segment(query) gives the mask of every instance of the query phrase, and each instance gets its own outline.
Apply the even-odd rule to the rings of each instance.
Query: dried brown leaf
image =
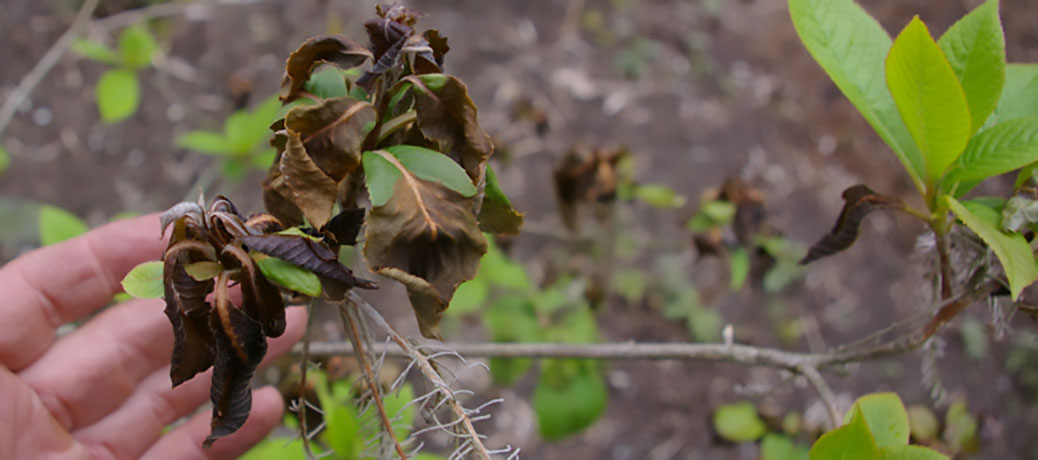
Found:
[[[164,258],[164,282],[166,307],[164,311],[172,326],[174,337],[174,347],[171,358],[170,377],[174,388],[195,375],[208,369],[213,363],[215,351],[212,334],[209,328],[208,317],[210,310],[206,297],[213,289],[214,284],[212,280],[196,281],[184,270],[185,260],[192,260],[192,255],[201,260],[212,255],[211,247],[195,241],[183,241],[174,244],[168,249]]]
[[[461,165],[474,183],[478,183],[482,178],[486,162],[492,154],[494,148],[489,136],[479,125],[477,109],[467,92],[467,86],[456,77],[439,74],[409,76],[403,80],[412,84],[417,114],[417,123],[422,134],[427,138],[441,144],[437,150],[445,153]]]
[[[336,182],[342,181],[348,174],[359,166],[362,146],[365,136],[376,120],[375,110],[371,104],[346,97],[325,100],[320,105],[300,106],[287,113],[285,120],[286,129],[299,133],[307,152],[313,161],[325,174]]]
[[[241,248],[237,246],[226,246],[222,253],[232,255],[240,263],[240,271],[238,277],[241,286],[242,298],[242,309],[248,316],[261,325],[264,335],[268,337],[278,337],[283,334],[286,326],[285,313],[285,305],[279,290],[268,280],[258,268],[252,258]]]
[[[288,142],[280,163],[280,171],[288,188],[291,192],[292,202],[301,209],[303,214],[312,226],[319,229],[325,225],[331,217],[337,194],[337,182],[324,173],[312,160],[308,154],[298,132],[288,130]]]
[[[850,247],[856,241],[862,219],[873,211],[880,209],[903,209],[903,202],[897,198],[878,194],[862,183],[846,189],[842,194],[845,204],[835,225],[831,230],[809,249],[807,254],[799,262],[802,266],[816,260],[842,251]]]
[[[364,47],[341,36],[335,35],[321,35],[309,39],[290,55],[286,62],[286,73],[282,81],[280,98],[282,102],[291,102],[299,97],[303,86],[309,78],[312,71],[316,66],[323,62],[331,63],[345,69],[359,66],[372,57],[371,52]]]
[[[350,269],[342,265],[337,259],[337,255],[322,243],[307,237],[295,235],[271,234],[273,235],[251,236],[243,238],[243,242],[251,249],[286,261],[311,271],[322,278],[322,283],[326,279],[338,283],[346,288],[358,287],[372,290],[378,286],[371,281],[355,277]]]
[[[560,215],[567,228],[574,230],[578,228],[578,211],[580,207],[587,206],[596,208],[603,204],[607,205],[615,201],[617,185],[616,165],[627,152],[624,148],[613,151],[600,150],[590,151],[577,147],[572,149],[565,155],[553,174]]]

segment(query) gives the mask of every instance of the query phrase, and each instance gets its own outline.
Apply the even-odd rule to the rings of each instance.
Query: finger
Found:
[[[217,459],[236,458],[260,441],[279,423],[284,411],[284,406],[280,395],[276,389],[267,387],[253,392],[252,413],[240,430],[224,438],[219,439],[208,449],[203,448],[202,444],[210,432],[210,415],[206,413],[196,414],[184,424],[162,438],[139,458],[146,459]]]
[[[108,309],[52,346],[43,356],[21,372],[21,377],[36,391],[40,399],[62,426],[69,431],[91,424],[120,406],[142,379],[169,362],[173,346],[173,334],[168,321],[162,311],[163,304],[160,300],[132,300]]]
[[[75,432],[74,436],[81,442],[96,449],[101,449],[115,458],[137,458],[160,437],[162,430],[172,422],[188,414],[209,398],[211,370],[199,375],[171,390],[168,367],[147,377],[123,406],[99,422]],[[286,313],[287,325],[286,332],[280,337],[269,342],[270,350],[261,366],[268,363],[289,350],[302,336],[305,330],[306,318],[306,308],[289,308]],[[218,440],[214,447],[223,442]],[[207,410],[206,421],[210,417]]]
[[[119,283],[128,271],[141,262],[160,258],[166,244],[159,238],[160,232],[158,215],[152,215],[120,221],[106,225],[77,238],[31,252],[0,268],[0,297],[6,304],[0,311],[0,324],[17,326],[0,335],[0,363],[15,371],[21,370],[41,356],[53,340],[58,326],[79,319],[107,303],[113,295],[121,290]]]

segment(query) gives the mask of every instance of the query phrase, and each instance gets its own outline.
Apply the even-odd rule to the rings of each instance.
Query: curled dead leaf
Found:
[[[492,154],[494,148],[489,136],[479,125],[477,109],[467,92],[467,86],[454,76],[439,74],[425,74],[427,75],[410,76],[402,80],[410,83],[413,87],[419,129],[425,137],[440,144],[438,150],[448,155],[462,166],[475,184],[481,182],[486,162]]]
[[[824,257],[846,250],[854,243],[858,235],[861,222],[869,213],[879,209],[903,209],[904,205],[900,199],[878,194],[862,183],[848,188],[842,194],[845,204],[833,228],[809,249],[807,254],[798,263],[804,265]]]
[[[288,103],[300,97],[301,90],[316,66],[323,62],[331,63],[345,69],[356,67],[361,65],[372,57],[371,52],[364,47],[341,36],[335,35],[321,35],[309,39],[290,55],[286,62],[286,72],[281,85],[280,101]]]
[[[284,183],[291,192],[292,202],[301,209],[303,214],[312,226],[319,229],[325,225],[331,217],[337,194],[337,182],[324,173],[312,160],[305,148],[299,133],[289,130],[286,149],[281,158],[280,170]]]
[[[368,131],[374,126],[376,115],[374,108],[370,103],[345,97],[326,100],[318,105],[297,107],[288,113],[285,119],[286,128],[299,134],[302,139],[305,149],[314,163],[329,177],[338,183],[360,165],[362,144]]]

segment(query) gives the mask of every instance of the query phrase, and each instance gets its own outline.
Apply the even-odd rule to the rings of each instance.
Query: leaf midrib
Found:
[[[381,156],[401,172],[402,179],[406,181],[408,188],[414,196],[418,207],[430,230],[430,237],[433,239],[437,238],[438,226],[429,214],[421,193],[419,190],[419,184],[411,172],[405,168],[394,155],[382,150],[374,152]]]

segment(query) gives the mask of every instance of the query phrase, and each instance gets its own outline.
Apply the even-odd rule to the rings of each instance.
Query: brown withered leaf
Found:
[[[369,103],[346,97],[325,100],[318,105],[300,106],[290,111],[285,118],[285,125],[288,130],[299,133],[306,150],[313,162],[329,177],[337,183],[342,181],[348,174],[360,165],[361,150],[367,129],[374,124],[376,117],[375,108]]]
[[[842,194],[845,203],[834,227],[808,250],[807,254],[798,263],[804,265],[824,257],[846,250],[854,243],[858,235],[861,222],[863,218],[873,211],[880,209],[903,209],[902,200],[892,197],[878,194],[862,183],[848,188]]]
[[[213,337],[209,327],[208,318],[211,309],[205,297],[213,290],[213,280],[196,281],[184,270],[185,260],[192,260],[191,256],[195,255],[200,259],[216,260],[211,247],[202,243],[188,240],[175,243],[168,249],[164,258],[164,285],[166,306],[164,312],[171,323],[174,335],[174,347],[171,358],[170,377],[174,388],[195,375],[208,369],[213,363],[215,353]]]
[[[210,435],[205,439],[203,446],[208,448],[217,439],[237,431],[245,422],[251,409],[251,379],[267,350],[267,342],[263,335],[262,326],[240,310],[229,301],[227,290],[228,275],[222,273],[216,280],[217,285],[214,299],[215,307],[210,319],[210,326],[215,336],[216,352],[210,394],[213,409]]]
[[[324,229],[325,234],[330,236],[335,244],[352,246],[356,244],[356,240],[362,226],[366,212],[364,208],[353,208],[344,210],[330,220]]]
[[[484,192],[484,198],[479,211],[478,218],[479,226],[482,231],[491,233],[515,235],[519,234],[525,216],[513,208],[507,196],[501,188],[496,175],[492,168],[487,168]]]
[[[337,182],[324,173],[312,160],[308,154],[300,137],[299,133],[289,130],[287,144],[279,165],[280,171],[288,188],[291,192],[292,202],[301,209],[303,214],[312,226],[319,229],[325,225],[331,217],[337,194]]]
[[[423,336],[438,339],[438,322],[459,283],[475,277],[480,259],[487,249],[487,242],[480,231],[472,211],[473,199],[464,197],[437,182],[427,181],[416,177],[388,152],[376,152],[398,169],[401,175],[394,185],[392,196],[381,206],[375,206],[368,217],[365,235],[364,259],[370,270],[398,281],[406,286]]]
[[[450,49],[447,37],[442,37],[437,29],[430,29],[423,32],[422,36],[426,41],[433,52],[433,57],[436,65],[441,69],[443,68],[445,55]]]
[[[239,279],[242,293],[242,310],[251,318],[260,324],[264,335],[268,337],[278,337],[283,334],[286,326],[285,311],[285,305],[279,291],[260,271],[246,251],[239,247],[228,245],[223,250],[223,254],[228,254],[237,259],[240,265]]]
[[[281,85],[280,101],[288,103],[298,98],[303,86],[309,78],[313,69],[322,62],[330,63],[345,69],[356,67],[361,65],[372,57],[371,52],[366,48],[339,35],[321,35],[309,39],[290,55],[286,62],[286,72]]]
[[[578,227],[578,209],[585,206],[593,207],[597,214],[603,214],[600,205],[607,205],[613,202],[616,196],[617,180],[616,165],[628,153],[625,149],[589,151],[578,146],[570,150],[563,158],[553,174],[560,215],[566,227],[575,231]]]
[[[412,84],[415,99],[418,125],[421,132],[426,138],[441,143],[437,150],[443,152],[460,164],[475,184],[481,180],[486,162],[492,154],[494,149],[489,136],[479,125],[477,109],[467,92],[467,86],[456,77],[440,74],[426,74],[428,75],[410,76],[404,79]]]
[[[397,21],[390,17],[385,17],[384,12],[379,11],[379,17],[366,20],[364,26],[368,34],[371,45],[371,50],[373,57],[376,62],[381,60],[386,53],[393,47],[397,47],[413,33],[412,27],[415,21],[411,21],[410,25],[406,24],[406,21]]]
[[[722,184],[718,198],[736,205],[736,211],[732,224],[738,243],[745,247],[751,247],[754,237],[767,230],[767,217],[764,205],[764,194],[760,191],[736,176],[730,176]]]
[[[290,198],[291,192],[285,183],[285,179],[278,169],[270,172],[267,178],[263,181],[262,186],[263,190],[262,195],[264,207],[286,227],[293,227],[302,225],[304,221],[302,212]]]
[[[337,255],[322,243],[307,237],[296,235],[270,234],[272,235],[248,236],[243,238],[243,242],[251,249],[283,260],[309,270],[320,277],[323,285],[326,281],[334,282],[346,289],[356,287],[368,289],[374,289],[378,286],[371,281],[355,277],[350,269],[342,265],[337,259]]]

